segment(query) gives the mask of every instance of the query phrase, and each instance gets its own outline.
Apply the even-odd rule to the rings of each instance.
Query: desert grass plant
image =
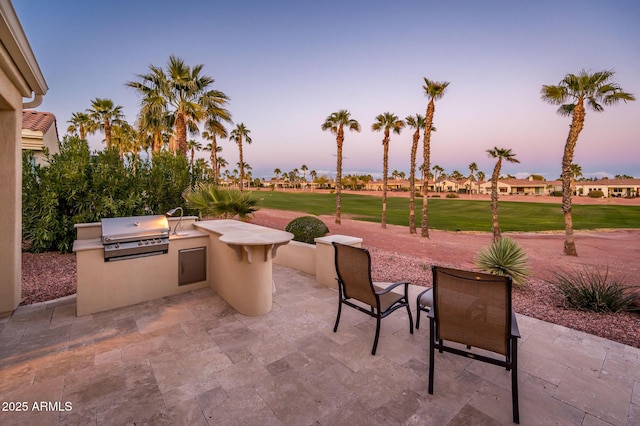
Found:
[[[603,272],[599,269],[590,269],[586,267],[581,271],[573,270],[567,273],[559,272],[554,273],[554,279],[549,281],[562,296],[566,307],[583,311],[590,311],[604,313],[613,313],[628,310],[633,310],[632,304],[637,296],[633,291],[634,287],[625,285],[623,281],[611,279],[609,275],[608,266]]]
[[[192,189],[187,189],[183,195],[187,203],[187,208],[198,211],[200,217],[210,216],[216,218],[231,219],[237,216],[243,220],[248,219],[251,214],[258,210],[257,204],[258,200],[251,197],[251,193],[237,191],[239,190],[222,188],[212,184],[201,184]]]
[[[479,268],[491,274],[501,276],[511,276],[514,284],[518,287],[524,286],[530,275],[530,272],[527,264],[528,260],[525,252],[514,240],[508,237],[504,237],[495,241],[490,245],[480,250],[474,260],[475,265]]]
[[[328,227],[318,218],[311,216],[303,216],[292,220],[285,228],[286,232],[291,232],[294,236],[293,240],[310,244],[315,244],[315,238],[321,237],[327,234],[329,231]]]

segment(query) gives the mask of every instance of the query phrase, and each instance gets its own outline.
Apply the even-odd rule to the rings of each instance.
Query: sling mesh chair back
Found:
[[[513,422],[519,423],[517,375],[517,340],[520,336],[515,315],[512,309],[512,278],[440,267],[432,266],[433,280],[433,305],[428,314],[430,321],[430,345],[429,394],[433,393],[435,350],[444,351],[504,367],[511,372]],[[477,353],[476,347],[492,353],[488,354]],[[450,345],[453,341],[460,345]]]
[[[339,305],[334,329],[335,333],[338,328],[343,304],[356,309],[376,319],[376,333],[371,354],[375,355],[379,339],[381,319],[400,308],[406,308],[409,317],[410,333],[413,334],[413,321],[408,298],[408,282],[404,281],[393,283],[374,283],[371,278],[371,258],[369,252],[364,249],[333,242],[339,293]],[[400,294],[392,291],[395,287],[404,286],[404,292]]]

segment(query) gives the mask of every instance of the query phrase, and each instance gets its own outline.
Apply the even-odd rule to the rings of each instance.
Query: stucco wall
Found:
[[[22,227],[21,216],[21,134],[22,96],[18,91],[2,69],[0,69],[0,180],[0,205],[2,205],[2,220],[0,220],[0,316],[8,315],[19,305],[21,298],[21,231]]]

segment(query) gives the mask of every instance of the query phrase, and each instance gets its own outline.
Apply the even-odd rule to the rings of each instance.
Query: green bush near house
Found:
[[[459,195],[455,193],[447,193],[446,196],[446,198],[459,198]]]
[[[175,207],[184,207],[183,190],[205,178],[201,170],[196,167],[190,168],[185,156],[177,156],[167,152],[154,153],[149,160],[143,160],[137,155],[131,155],[121,158],[117,148],[111,148],[95,153],[90,152],[87,142],[76,137],[64,137],[59,153],[47,157],[49,166],[35,165],[32,152],[23,152],[23,176],[22,200],[23,238],[29,250],[35,252],[56,251],[71,252],[75,238],[75,224],[97,222],[102,218],[162,214]]]
[[[599,190],[593,190],[595,191],[590,191],[588,194],[589,197],[594,198],[603,198],[604,196],[604,195],[603,191]]]
[[[315,238],[321,237],[327,234],[329,231],[328,227],[318,218],[311,216],[302,216],[293,220],[286,226],[285,230],[292,233],[294,236],[293,240],[310,244],[315,244]]]
[[[527,256],[523,249],[512,239],[508,237],[504,237],[494,242],[489,246],[481,249],[474,260],[476,266],[485,271],[491,274],[501,276],[511,276],[514,284],[518,287],[522,287],[530,276],[530,272],[527,263]]]
[[[608,268],[603,272],[598,269],[589,270],[585,267],[583,271],[574,270],[568,273],[554,273],[554,279],[549,281],[561,295],[566,306],[575,310],[611,313],[637,309],[632,306],[637,296],[633,291],[637,287],[627,286],[621,281],[609,279]]]

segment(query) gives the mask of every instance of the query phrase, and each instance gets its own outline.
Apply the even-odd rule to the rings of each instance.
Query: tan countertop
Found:
[[[264,261],[268,261],[270,253],[273,258],[279,246],[286,244],[295,236],[291,233],[235,220],[210,220],[208,221],[201,221],[194,224],[195,227],[220,235],[219,241],[228,245],[235,250],[239,260],[242,260],[242,252],[246,253],[248,263],[253,263],[250,246],[264,246]]]

